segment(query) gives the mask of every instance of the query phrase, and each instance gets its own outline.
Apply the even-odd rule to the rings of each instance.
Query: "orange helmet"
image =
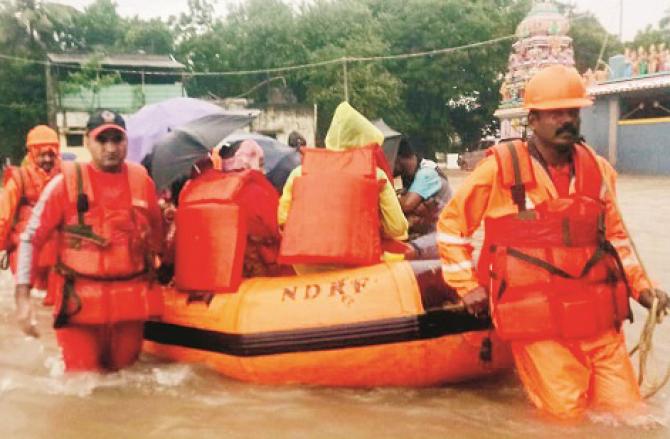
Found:
[[[44,125],[38,125],[33,128],[28,132],[26,142],[26,146],[29,148],[39,145],[41,146],[48,145],[55,145],[57,148],[59,145],[59,138],[57,132],[48,126]]]
[[[542,110],[557,109],[580,108],[592,105],[592,100],[588,97],[585,86],[580,75],[574,68],[570,68],[562,65],[552,65],[541,70],[530,79],[525,88],[524,97],[524,108],[531,110]]]

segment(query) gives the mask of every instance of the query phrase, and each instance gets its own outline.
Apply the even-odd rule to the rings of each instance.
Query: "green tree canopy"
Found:
[[[494,121],[492,116],[499,103],[499,88],[514,38],[479,47],[407,59],[359,61],[354,58],[415,53],[465,45],[510,36],[531,7],[532,0],[315,0],[298,5],[287,0],[242,0],[229,8],[226,16],[216,17],[213,0],[188,0],[188,11],[166,20],[121,17],[113,0],[96,0],[82,11],[40,0],[8,0],[0,4],[0,53],[44,61],[47,51],[124,52],[172,54],[192,72],[212,72],[267,69],[317,63],[313,68],[240,75],[186,76],[187,94],[196,97],[248,97],[261,106],[278,94],[298,103],[318,104],[320,138],[324,135],[335,107],[344,97],[345,81],[351,103],[370,118],[383,117],[390,125],[412,137],[424,152],[455,150],[477,141],[483,130]],[[29,126],[46,121],[44,66],[20,61],[0,62],[0,105],[12,111],[1,112],[0,133],[4,140],[2,153],[17,155],[22,149],[23,137]],[[581,71],[596,64],[601,48],[605,47],[603,59],[622,49],[619,43],[589,14],[577,18],[571,29],[577,65]],[[641,34],[634,44],[667,37],[670,14],[655,28]],[[86,69],[72,76],[77,87],[100,86]],[[564,4],[564,12],[571,14],[571,4]],[[336,61],[327,65],[319,64],[328,60]]]

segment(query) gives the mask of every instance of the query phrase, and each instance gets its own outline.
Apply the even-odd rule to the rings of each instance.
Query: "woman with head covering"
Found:
[[[279,195],[263,173],[263,150],[254,140],[246,140],[237,146],[219,145],[212,150],[208,159],[196,162],[194,174],[179,194],[176,237],[175,277],[177,286],[184,289],[235,292],[244,278],[287,274],[276,262],[279,245],[279,233],[276,216]],[[203,253],[203,242],[209,250]],[[192,239],[197,235],[199,240]]]
[[[279,234],[276,215],[278,203],[278,196],[276,191],[269,181],[263,176],[259,175],[264,173],[264,151],[257,142],[249,138],[241,142],[231,157],[222,157],[218,147],[213,150],[211,156],[214,169],[223,172],[225,176],[239,178],[242,183],[235,201],[242,209],[246,216],[247,237],[242,276],[247,277],[264,276],[281,274],[281,269],[276,262],[279,243]]]
[[[243,277],[267,276],[283,274],[281,268],[276,262],[279,245],[279,233],[276,215],[278,203],[278,196],[276,190],[266,178],[250,180],[241,190],[239,202],[247,214],[247,222],[248,234],[243,267]],[[255,140],[249,139],[242,141],[232,157],[222,160],[222,172],[227,173],[249,171],[264,173],[264,151]]]
[[[264,160],[264,153],[262,148],[253,139],[249,139],[242,141],[232,157],[222,159],[221,162],[220,169],[225,172],[249,169],[255,170],[263,172]]]

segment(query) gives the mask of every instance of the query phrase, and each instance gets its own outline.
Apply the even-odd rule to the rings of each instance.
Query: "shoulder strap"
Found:
[[[21,168],[17,166],[9,166],[4,170],[3,186],[7,184],[9,180],[14,180],[19,190],[20,194],[20,200],[19,204],[23,203],[25,196],[25,180],[26,178]]]
[[[576,144],[574,157],[575,175],[575,189],[576,193],[582,194],[591,198],[600,199],[603,185],[603,178],[597,162],[596,155],[586,144]]]
[[[526,195],[526,189],[534,187],[536,183],[531,163],[531,158],[526,145],[520,141],[510,141],[491,147],[489,154],[494,154],[498,165],[498,173],[503,187],[510,189],[514,203],[518,206],[520,212],[525,211],[526,207],[525,201]]]
[[[16,174],[18,177],[17,181],[19,186],[20,194],[18,205],[19,207],[25,205],[29,204],[28,197],[26,193],[26,176],[24,171],[21,167],[17,167]],[[17,211],[18,213],[18,208]]]
[[[62,172],[68,198],[72,204],[76,204],[80,194],[86,194],[89,202],[94,201],[94,195],[92,189],[87,165],[77,162],[67,162],[62,165],[61,173]]]
[[[128,180],[131,196],[131,204],[134,206],[148,208],[148,191],[153,189],[150,184],[150,179],[144,167],[135,163],[126,163],[128,175]]]
[[[10,179],[14,178],[16,174],[18,171],[18,167],[14,166],[8,166],[4,169],[3,174],[3,186],[7,184]]]
[[[12,226],[16,226],[19,220],[19,212],[21,207],[25,205],[29,204],[25,192],[25,177],[22,171],[21,167],[11,166],[5,169],[3,181],[3,186],[6,185],[9,180],[14,180],[16,184],[19,191],[19,196],[17,205],[15,209],[12,221]]]
[[[75,206],[77,213],[77,224],[68,224],[63,227],[63,231],[69,234],[75,239],[85,239],[103,247],[108,244],[108,240],[92,232],[91,226],[85,223],[85,214],[89,209],[89,205],[94,196],[91,185],[87,166],[77,162],[63,163],[62,171],[68,199],[70,204]]]

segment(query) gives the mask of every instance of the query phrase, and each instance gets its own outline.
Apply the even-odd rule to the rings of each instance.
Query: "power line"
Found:
[[[344,57],[316,62],[297,65],[271,68],[230,71],[206,72],[161,72],[137,70],[98,68],[92,69],[101,72],[132,74],[142,74],[148,76],[184,76],[188,77],[235,76],[242,76],[266,73],[282,73],[350,62],[371,62],[407,59],[445,54],[496,44],[500,42],[516,38],[514,34],[488,40],[454,47],[418,52],[390,55],[359,57]],[[5,54],[0,54],[0,59],[4,59],[41,65],[83,70],[83,66],[39,60],[13,56]]]
[[[399,54],[362,57],[352,57],[346,56],[334,59],[296,65],[261,69],[249,69],[233,71],[203,72],[163,72],[125,69],[113,69],[101,67],[92,69],[99,72],[133,74],[151,76],[181,76],[185,77],[230,76],[242,76],[269,73],[282,73],[350,62],[369,62],[393,60],[400,60],[444,54],[495,44],[519,37],[514,34],[504,36],[483,41],[454,47],[418,52]],[[4,59],[47,66],[54,66],[67,69],[84,70],[84,66],[65,63],[57,63],[41,60],[19,57],[0,53],[0,59]],[[571,22],[589,17],[593,14],[585,12],[570,18]]]

